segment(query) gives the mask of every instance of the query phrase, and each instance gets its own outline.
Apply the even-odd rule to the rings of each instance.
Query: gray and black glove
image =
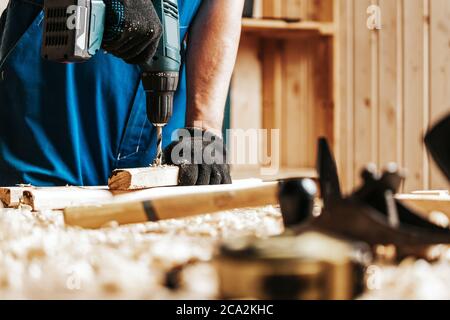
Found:
[[[195,128],[188,128],[180,131],[178,140],[171,143],[164,151],[164,161],[166,164],[179,166],[180,170],[179,177],[179,184],[184,186],[197,185],[208,185],[231,184],[230,168],[227,162],[226,149],[222,139],[210,132]]]
[[[103,49],[131,64],[143,64],[149,61],[155,55],[162,33],[162,26],[151,0],[104,0],[106,7],[106,16],[104,36],[102,45]]]

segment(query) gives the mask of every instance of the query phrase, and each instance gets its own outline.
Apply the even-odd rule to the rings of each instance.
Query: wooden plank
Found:
[[[419,190],[427,188],[424,174],[427,170],[427,160],[424,156],[425,152],[425,147],[423,143],[423,137],[425,132],[424,121],[425,113],[424,94],[425,76],[423,35],[424,35],[424,0],[408,0],[404,2],[404,20],[403,24],[404,36],[404,102],[405,108],[403,124],[403,156],[404,160],[403,164],[408,173],[404,188],[404,192],[410,192],[414,190]]]
[[[61,210],[68,207],[87,205],[96,205],[113,200],[113,193],[110,192],[107,187],[50,187],[48,188],[30,188],[23,191],[22,204],[30,206],[33,211],[54,210]]]
[[[283,81],[282,132],[281,138],[282,142],[282,163],[283,167],[293,168],[297,167],[310,168],[315,166],[316,158],[317,141],[319,136],[327,136],[332,143],[333,137],[333,108],[331,82],[332,76],[330,58],[330,40],[319,37],[313,37],[304,42],[292,41],[286,41],[284,46],[283,61]]]
[[[283,11],[283,18],[287,19],[289,21],[296,21],[305,20],[306,17],[304,15],[304,10],[303,5],[304,7],[305,0],[283,0],[284,2],[282,9]]]
[[[263,17],[268,18],[278,19],[283,18],[283,1],[277,0],[279,1],[267,0],[263,0]]]
[[[15,208],[19,206],[21,201],[22,196],[24,191],[32,189],[32,187],[3,187],[5,188],[0,188],[0,201],[5,207],[10,208]]]
[[[335,86],[338,86],[337,91],[339,96],[335,110],[336,120],[335,127],[337,134],[335,135],[336,143],[336,154],[343,190],[349,192],[353,188],[355,179],[354,176],[354,113],[355,108],[354,91],[354,27],[355,23],[354,10],[354,0],[339,1],[337,18],[338,30],[336,41],[337,45],[335,54],[338,61],[336,76]]]
[[[446,0],[432,0],[430,3],[430,79],[430,125],[442,118],[450,112],[450,17],[450,1]],[[447,180],[437,167],[432,161],[430,176],[430,185],[432,189],[438,189],[445,188],[448,184]]]
[[[333,4],[336,3],[332,0],[305,0],[307,8],[306,19],[316,21],[333,21]],[[344,0],[347,1],[349,0]]]
[[[175,166],[162,166],[160,167],[155,167],[139,168],[115,170],[109,179],[108,184],[110,190],[128,191],[159,187],[172,186],[178,185],[179,167]]]
[[[263,0],[254,0],[253,17],[256,18],[262,18],[263,16]]]
[[[272,38],[289,37],[298,37],[318,33],[325,36],[329,35],[333,35],[335,31],[335,27],[333,23],[323,22],[301,21],[303,22],[287,22],[282,20],[264,19],[254,19],[244,18],[242,21],[242,31],[245,33],[255,33]]]
[[[402,75],[398,71],[398,65],[401,65],[401,61],[398,61],[397,49],[398,49],[397,43],[401,43],[397,33],[400,23],[397,12],[400,9],[398,0],[378,0],[382,14],[382,28],[379,32],[379,90],[378,131],[377,129],[378,141],[378,164],[382,166],[390,162],[399,162],[397,149],[399,144],[398,137],[399,133],[398,128],[397,116],[402,114],[402,106],[398,104],[398,92],[401,92],[401,87],[398,86],[398,78]]]
[[[283,104],[282,105],[284,93],[283,86],[282,50],[283,50],[282,42],[275,40],[271,40],[267,39],[263,45],[263,128],[268,130],[268,141],[262,142],[269,152],[262,152],[267,155],[275,149],[282,150],[283,141],[271,141],[270,136],[273,129],[278,130],[282,130]],[[272,163],[263,162],[265,166],[279,166],[279,164],[273,162],[280,159],[271,159]]]
[[[112,203],[100,206],[68,208],[64,211],[64,217],[67,225],[88,228],[101,228],[114,221],[120,224],[126,224],[171,219],[176,219],[238,208],[251,207],[258,207],[277,204],[279,188],[278,183],[274,182],[268,183],[262,183],[258,181],[251,184],[238,184],[213,186],[175,187],[171,189],[177,193],[170,195],[150,194],[156,190],[138,192],[121,198],[119,197]],[[134,200],[130,200],[132,196]]]
[[[309,81],[314,84],[312,95],[314,110],[310,110],[314,116],[314,125],[310,142],[311,150],[316,150],[319,137],[326,137],[333,148],[334,146],[334,108],[332,83],[333,75],[333,68],[332,61],[333,51],[331,39],[318,37],[314,42],[311,42],[312,46],[311,58],[312,68]],[[316,160],[315,152],[311,152],[313,156],[311,160],[311,164],[315,164]]]
[[[287,139],[283,147],[282,156],[283,160],[282,163],[285,167],[296,168],[301,168],[312,167],[307,154],[313,150],[307,150],[308,142],[308,90],[310,85],[308,75],[309,70],[308,65],[308,59],[309,55],[307,43],[293,40],[290,40],[285,42],[285,50],[283,58],[283,72],[285,93],[283,103],[283,133],[282,138]]]
[[[377,156],[374,150],[374,142],[376,142],[374,134],[374,113],[376,116],[376,99],[373,87],[376,80],[376,64],[373,65],[374,54],[373,47],[374,46],[372,33],[376,31],[370,31],[366,25],[367,19],[366,10],[373,2],[369,0],[356,0],[354,3],[354,14],[355,18],[354,33],[354,106],[353,114],[354,114],[353,128],[354,150],[352,165],[355,186],[360,183],[359,173],[362,168],[371,162],[376,162]]]
[[[262,128],[263,89],[262,88],[263,81],[262,68],[262,63],[260,57],[260,39],[256,36],[247,34],[243,34],[241,40],[235,68],[231,85],[231,129],[237,130],[254,130]],[[229,136],[228,143],[230,146],[230,154],[233,172],[238,171],[258,170],[260,166],[259,162],[253,164],[247,152],[249,143],[255,143],[248,140],[242,142],[242,137],[237,140],[233,136]],[[261,149],[261,142],[259,138],[257,142],[259,149]],[[239,159],[245,156],[246,159]]]

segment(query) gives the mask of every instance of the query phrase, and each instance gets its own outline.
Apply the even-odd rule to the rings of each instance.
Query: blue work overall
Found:
[[[71,185],[105,185],[112,169],[119,168],[148,166],[156,155],[156,133],[146,116],[145,92],[142,87],[139,67],[128,64],[110,54],[101,51],[87,62],[78,64],[61,64],[42,60],[40,52],[41,47],[43,20],[42,0],[11,0],[0,21],[0,186],[9,186],[22,183],[40,186]],[[179,87],[174,104],[174,115],[164,131],[164,141],[166,145],[170,142],[172,132],[185,126],[186,100],[186,71],[183,65]],[[181,25],[180,42],[184,39],[187,31],[199,7],[201,0],[179,0]]]

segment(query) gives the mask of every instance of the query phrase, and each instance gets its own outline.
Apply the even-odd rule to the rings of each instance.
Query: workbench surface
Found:
[[[210,262],[221,239],[239,236],[254,235],[263,237],[280,234],[283,230],[281,216],[276,208],[267,208],[242,210],[201,216],[184,220],[176,220],[109,228],[101,230],[85,230],[63,227],[62,212],[48,211],[33,213],[26,209],[0,209],[0,299],[10,298],[45,299],[53,298],[62,299],[177,299],[181,298],[196,299],[215,298],[218,292],[216,275]],[[406,260],[400,267],[379,268],[374,267],[368,271],[379,274],[369,274],[369,278],[376,289],[367,293],[363,298],[450,298],[450,254],[438,263],[430,264],[423,261]],[[168,275],[176,275],[180,269],[178,286]],[[167,288],[168,278],[171,285],[174,289]]]

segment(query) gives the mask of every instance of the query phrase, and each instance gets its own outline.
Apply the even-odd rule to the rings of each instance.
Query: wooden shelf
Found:
[[[243,18],[242,27],[243,25],[243,32],[248,33],[256,33],[265,36],[274,38],[311,35],[317,34],[324,36],[333,36],[335,32],[335,27],[333,23],[329,22],[316,22],[312,21],[288,22],[283,20],[269,19],[265,19]]]

